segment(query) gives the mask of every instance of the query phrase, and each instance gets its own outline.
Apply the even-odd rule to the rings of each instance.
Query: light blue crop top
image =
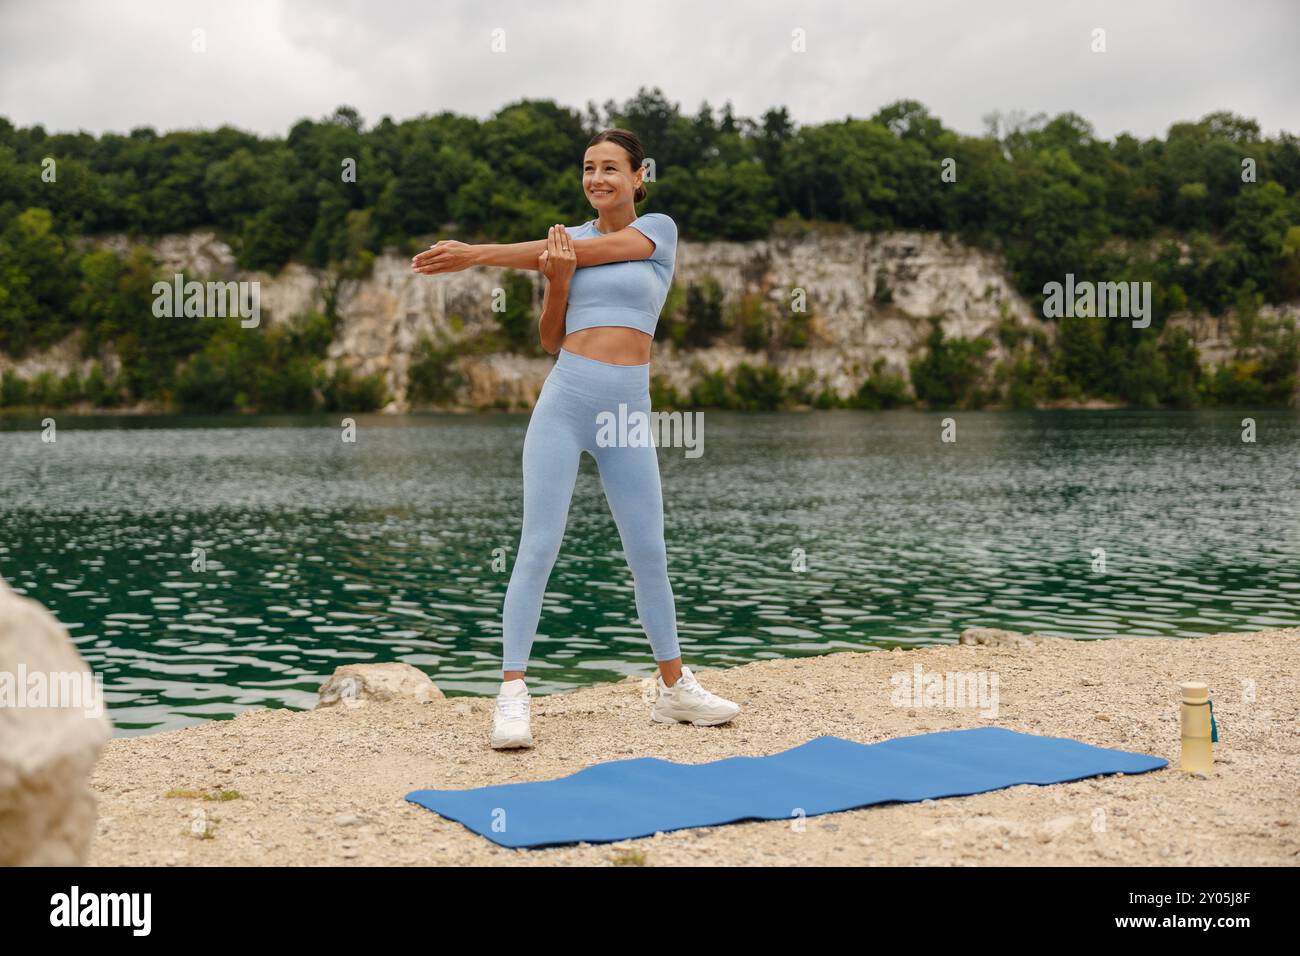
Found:
[[[566,320],[566,334],[596,326],[626,326],[653,335],[673,277],[677,239],[677,226],[667,214],[651,212],[642,215],[628,224],[648,237],[656,247],[648,259],[608,263],[576,269],[570,283]],[[595,220],[590,220],[578,226],[566,228],[572,239],[594,238],[603,235],[596,227]]]

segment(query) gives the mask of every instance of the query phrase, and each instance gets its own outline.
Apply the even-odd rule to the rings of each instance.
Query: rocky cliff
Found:
[[[772,364],[788,377],[810,369],[815,385],[847,396],[880,358],[888,370],[908,377],[908,360],[922,353],[931,316],[940,316],[946,336],[988,336],[994,341],[993,359],[1005,356],[995,332],[1002,321],[1054,331],[1053,324],[1041,322],[1011,284],[998,257],[933,233],[899,232],[875,235],[832,230],[749,242],[680,242],[674,282],[682,289],[710,278],[718,283],[726,306],[747,299],[765,303],[770,316],[789,316],[796,297],[802,295],[809,319],[807,347],[749,352],[736,343],[686,351],[666,341],[655,344],[654,373],[684,392],[703,370],[729,371],[742,362]],[[328,358],[363,375],[382,372],[396,401],[386,410],[405,411],[406,382],[412,355],[423,338],[467,344],[497,324],[491,307],[502,289],[504,269],[482,268],[432,277],[411,274],[408,257],[391,252],[378,257],[368,278],[345,282],[338,292],[338,332]],[[238,270],[231,249],[210,232],[163,237],[150,244],[164,277],[179,271],[189,278],[259,281],[263,324],[273,324],[311,310],[324,310],[330,276],[294,263],[275,275]],[[554,359],[485,352],[468,348],[455,361],[465,382],[459,404],[464,407],[530,407]],[[62,374],[76,366],[87,367],[70,341],[19,362],[0,362],[26,376],[49,370]],[[1226,325],[1216,318],[1188,317],[1182,320],[1213,362],[1226,356]],[[94,241],[125,252],[127,240],[111,237]],[[536,311],[540,310],[541,286],[536,282]]]

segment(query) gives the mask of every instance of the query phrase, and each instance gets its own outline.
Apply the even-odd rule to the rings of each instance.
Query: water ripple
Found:
[[[918,413],[733,414],[709,412],[707,453],[697,460],[660,448],[669,561],[683,650],[690,664],[716,666],[849,649],[952,642],[963,627],[981,624],[1079,637],[1180,636],[1300,624],[1300,415],[1257,411],[1259,443],[1241,444],[1238,412],[959,413],[957,443],[939,441],[942,415]],[[356,445],[341,443],[337,423],[318,419],[60,419],[57,442],[42,443],[37,422],[0,421],[0,575],[53,610],[104,683],[118,734],[144,733],[232,715],[251,706],[310,707],[321,682],[343,662],[403,660],[422,668],[450,693],[494,693],[499,677],[502,600],[519,534],[524,415],[361,417]],[[546,592],[529,680],[539,694],[650,671],[649,646],[636,617],[633,585],[592,459],[583,457],[563,547]]]

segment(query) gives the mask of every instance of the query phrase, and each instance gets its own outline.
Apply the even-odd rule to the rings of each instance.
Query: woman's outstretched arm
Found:
[[[455,240],[443,240],[412,258],[412,271],[426,275],[459,271],[474,266],[493,266],[540,271],[540,257],[547,250],[548,240],[543,239],[509,244],[469,244]],[[654,243],[637,229],[626,227],[611,234],[586,239],[570,240],[576,259],[576,267],[582,267],[650,258],[655,249]]]

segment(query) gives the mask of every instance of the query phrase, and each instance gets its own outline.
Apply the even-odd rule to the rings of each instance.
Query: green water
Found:
[[[670,571],[686,663],[714,667],[840,650],[955,641],[962,627],[985,625],[1079,637],[1180,636],[1300,625],[1300,415],[1294,412],[728,413],[706,411],[702,458],[660,447]],[[492,694],[499,683],[501,608],[509,570],[493,570],[494,548],[513,558],[522,517],[520,457],[528,414],[359,417],[356,443],[343,443],[337,418],[57,418],[57,441],[43,443],[38,419],[0,419],[0,576],[57,614],[103,682],[118,735],[146,733],[232,715],[254,706],[311,708],[319,684],[344,662],[406,661],[427,672],[449,694]],[[592,459],[584,455],[562,550],[549,585],[528,678],[535,694],[653,672],[648,643],[637,623],[631,579]],[[1257,420],[1258,442],[1242,443],[1240,422],[1247,414]],[[958,441],[940,442],[941,420],[952,414]],[[193,570],[195,546],[206,551],[206,569]],[[1105,549],[1105,573],[1096,568],[1096,548]]]

